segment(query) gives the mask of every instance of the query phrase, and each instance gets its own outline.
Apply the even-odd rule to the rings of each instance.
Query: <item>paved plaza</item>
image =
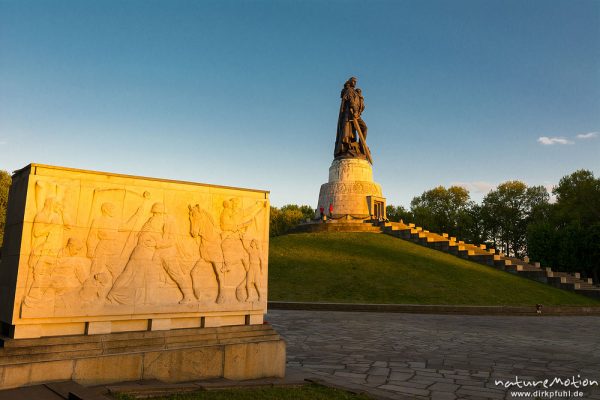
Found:
[[[514,398],[516,387],[507,389],[495,384],[496,379],[515,381],[517,375],[522,380],[552,380],[556,377],[600,380],[600,317],[567,317],[477,316],[383,313],[269,310],[267,319],[287,341],[288,366],[319,377],[327,382],[370,393],[377,398],[404,399],[497,399]],[[569,386],[572,398],[575,391],[584,391],[586,399],[600,399],[600,389],[597,385],[591,390]],[[539,398],[570,398],[558,396],[566,389],[556,384],[544,393],[538,393]]]

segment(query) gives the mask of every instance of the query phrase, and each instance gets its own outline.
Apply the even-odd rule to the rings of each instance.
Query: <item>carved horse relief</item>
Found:
[[[194,206],[188,205],[190,225],[190,235],[198,241],[200,257],[196,262],[192,270],[192,277],[202,266],[202,264],[207,263],[211,264],[218,286],[218,292],[215,302],[221,305],[224,301],[223,289],[225,273],[229,271],[225,266],[225,262],[221,245],[221,235],[211,215],[197,204]],[[194,280],[194,290],[199,298],[198,287],[196,280]]]

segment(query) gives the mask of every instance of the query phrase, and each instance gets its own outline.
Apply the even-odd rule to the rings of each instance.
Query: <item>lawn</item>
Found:
[[[386,235],[373,233],[309,233],[279,236],[271,239],[269,261],[269,299],[282,301],[411,304],[494,305],[533,305],[539,303],[546,305],[600,305],[599,301],[517,276]]]

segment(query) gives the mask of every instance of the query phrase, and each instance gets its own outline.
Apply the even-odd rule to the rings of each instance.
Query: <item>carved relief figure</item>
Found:
[[[263,266],[263,262],[259,245],[256,239],[252,239],[249,246],[246,249],[249,255],[249,268],[246,275],[246,296],[249,301],[252,298],[251,291],[256,290],[257,300],[260,301],[262,296],[261,289],[261,277]]]
[[[222,232],[222,247],[226,267],[231,268],[236,264],[241,263],[246,273],[249,271],[249,257],[244,244],[244,236],[249,226],[254,222],[257,215],[266,206],[266,202],[262,201],[257,201],[255,205],[250,207],[245,210],[241,208],[240,198],[233,198],[224,202],[220,220]],[[238,286],[236,290],[236,295],[239,301],[245,301],[249,298],[246,288],[246,278]]]
[[[78,238],[69,238],[65,247],[60,254],[55,268],[52,275],[52,285],[55,289],[56,295],[61,295],[75,290],[79,290],[90,274],[91,262],[85,255],[83,251],[84,245]]]
[[[195,301],[196,299],[192,289],[192,283],[191,276],[185,273],[179,261],[179,250],[177,244],[177,228],[175,218],[165,213],[165,208],[163,203],[157,203],[153,205],[152,211],[154,215],[162,216],[162,234],[157,242],[155,257],[164,270],[168,275],[177,285],[183,297],[179,303],[181,304]]]
[[[122,272],[126,262],[128,254],[124,254],[129,237],[124,241],[121,235],[122,232],[131,232],[137,222],[146,202],[151,197],[147,191],[142,195],[143,201],[132,216],[124,224],[118,215],[116,205],[110,201],[104,201],[100,207],[101,214],[92,220],[87,239],[87,256],[93,260],[92,267],[92,276],[101,273],[108,273],[110,277],[109,287]],[[102,196],[102,194],[112,193],[115,198],[117,194],[124,198],[130,192],[126,190],[114,189],[95,190],[94,195]],[[123,207],[122,202],[119,207]]]
[[[222,247],[221,246],[221,236],[216,227],[212,216],[197,204],[193,207],[188,204],[190,224],[190,235],[197,240],[199,247],[200,257],[193,267],[192,276],[194,275],[194,270],[201,267],[201,263],[210,263],[214,272],[218,287],[216,303],[220,304],[224,302],[223,291],[224,274],[229,271],[225,266]],[[199,297],[199,293],[195,294]]]
[[[32,248],[29,260],[29,266],[30,266],[26,291],[27,294],[23,302],[24,306],[32,306],[44,300],[44,296],[47,290],[52,286],[51,277],[57,262],[58,255],[63,246],[63,234],[65,229],[70,229],[69,225],[65,223],[62,205],[52,197],[47,197],[42,208],[36,215],[34,219],[32,231]]]
[[[63,244],[63,230],[70,228],[64,222],[63,210],[60,202],[56,201],[54,197],[47,197],[42,208],[35,216],[32,231],[32,256],[51,255],[56,256],[61,249]]]
[[[87,240],[87,256],[93,260],[91,274],[95,275],[102,272],[108,272],[111,277],[111,283],[119,274],[118,267],[121,245],[119,242],[119,221],[115,214],[115,207],[113,203],[106,202],[101,205],[101,215],[92,221]]]
[[[55,308],[72,309],[82,305],[87,306],[89,305],[85,298],[82,294],[83,288],[90,279],[91,261],[86,256],[83,242],[76,238],[70,237],[65,247],[61,252],[57,261],[57,264],[52,274],[51,286],[54,292],[54,302]]]
[[[17,181],[24,203],[22,207],[24,226],[19,257],[10,258],[18,284],[14,293],[19,322],[24,325],[50,323],[66,324],[64,332],[70,332],[76,322],[102,320],[122,320],[123,316],[165,314],[189,313],[189,316],[208,313],[230,315],[260,308],[258,304],[240,304],[245,301],[264,301],[266,294],[266,249],[261,249],[268,234],[262,211],[268,203],[264,195],[244,190],[182,183],[74,170],[57,171],[57,167],[38,166],[23,173],[30,173],[30,178]]]
[[[90,275],[90,277],[84,281],[81,289],[78,295],[78,301],[80,301],[83,308],[86,308],[101,305],[105,300],[110,289],[110,285],[112,281],[110,274],[106,272],[102,272],[94,275]]]
[[[107,297],[109,302],[119,304],[149,304],[159,302],[163,299],[151,298],[152,290],[159,283],[161,268],[177,285],[182,295],[181,303],[187,303],[195,300],[192,288],[191,277],[183,271],[180,264],[176,240],[176,233],[175,220],[170,216],[166,214],[164,204],[156,202],[151,209],[152,215],[143,226],[138,235],[136,245],[123,271],[116,280]]]

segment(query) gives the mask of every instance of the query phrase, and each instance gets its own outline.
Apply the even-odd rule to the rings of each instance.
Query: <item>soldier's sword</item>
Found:
[[[352,120],[355,128],[358,134],[364,151],[368,161],[372,164],[373,164],[372,159],[370,152],[370,151],[367,145],[362,132],[355,117]]]

